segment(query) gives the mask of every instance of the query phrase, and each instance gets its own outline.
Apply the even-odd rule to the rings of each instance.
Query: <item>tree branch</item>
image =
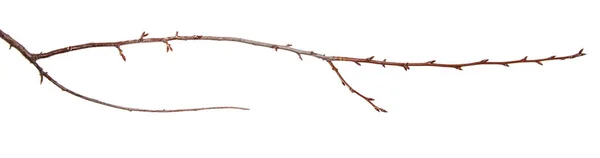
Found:
[[[486,59],[474,62],[455,64],[448,64],[438,63],[434,60],[423,62],[396,62],[384,60],[375,60],[373,56],[366,58],[360,58],[340,56],[328,56],[324,54],[320,54],[310,51],[294,48],[291,44],[281,45],[234,37],[206,36],[201,35],[181,36],[176,32],[174,36],[159,38],[146,38],[149,34],[144,32],[136,39],[112,42],[94,42],[71,46],[66,47],[50,51],[45,53],[33,54],[27,51],[22,45],[0,30],[3,39],[10,44],[10,47],[14,47],[38,69],[40,76],[45,77],[62,90],[81,98],[97,103],[115,108],[132,111],[155,112],[168,112],[191,111],[210,109],[223,109],[227,108],[249,110],[245,108],[235,107],[216,107],[189,109],[163,110],[153,110],[130,108],[107,103],[81,95],[70,90],[61,85],[49,76],[36,62],[37,60],[77,50],[100,47],[116,47],[122,59],[126,62],[126,58],[120,46],[126,45],[144,43],[157,43],[155,42],[165,43],[166,47],[166,52],[173,51],[172,45],[167,42],[172,41],[181,40],[185,41],[190,40],[203,40],[236,42],[274,49],[275,51],[284,50],[292,52],[297,54],[301,61],[303,55],[314,57],[326,61],[339,78],[344,86],[348,87],[351,92],[356,94],[366,101],[378,112],[388,112],[373,103],[374,99],[363,95],[350,86],[345,80],[332,61],[352,62],[360,66],[363,63],[383,65],[384,69],[387,66],[397,66],[409,70],[411,66],[423,66],[436,67],[453,68],[461,71],[463,67],[482,65],[502,65],[507,67],[511,64],[522,63],[529,63],[534,62],[542,66],[542,61],[557,60],[561,60],[570,59],[586,55],[581,48],[577,54],[565,56],[551,56],[546,58],[534,59],[528,59],[527,56],[519,60],[505,61],[490,61]]]
[[[236,107],[229,106],[213,107],[194,108],[182,109],[166,109],[158,110],[150,109],[134,108],[117,105],[105,102],[89,97],[82,95],[67,88],[62,85],[50,76],[47,72],[43,71],[43,68],[35,61],[39,59],[34,55],[36,54],[31,54],[25,47],[15,40],[9,35],[4,32],[0,28],[0,37],[8,43],[11,47],[15,47],[26,59],[30,61],[30,63],[34,65],[39,72],[41,77],[40,84],[42,83],[44,77],[51,82],[56,86],[62,90],[68,93],[83,99],[96,103],[114,108],[130,111],[149,112],[175,112],[194,111],[214,109],[232,109],[249,110],[248,108]],[[117,47],[121,53],[123,51],[118,47]],[[123,58],[125,60],[124,55]]]

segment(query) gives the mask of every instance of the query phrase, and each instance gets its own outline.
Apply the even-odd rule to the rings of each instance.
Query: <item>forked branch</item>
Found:
[[[490,61],[486,59],[474,62],[455,64],[448,64],[438,63],[434,60],[423,62],[399,62],[387,61],[387,59],[379,60],[375,60],[373,56],[365,58],[360,58],[340,56],[329,56],[301,49],[293,48],[291,44],[281,45],[234,37],[206,36],[201,35],[181,36],[176,32],[174,36],[159,38],[146,38],[149,34],[144,32],[136,39],[112,42],[95,42],[65,47],[44,53],[33,54],[28,51],[19,43],[1,30],[0,29],[1,36],[10,46],[10,48],[14,47],[38,69],[42,81],[44,77],[62,90],[86,100],[111,107],[130,111],[153,112],[171,112],[192,111],[212,109],[235,109],[248,110],[247,108],[237,107],[213,107],[186,109],[164,110],[156,110],[133,108],[111,104],[76,93],[61,85],[39,66],[37,60],[77,50],[100,47],[116,47],[121,58],[126,62],[126,58],[121,47],[124,45],[144,43],[164,43],[166,46],[166,52],[173,51],[172,45],[168,41],[185,40],[198,40],[227,41],[236,42],[274,49],[275,51],[282,50],[286,50],[297,54],[300,60],[303,60],[302,55],[310,56],[316,58],[326,61],[341,81],[343,86],[349,88],[350,92],[355,93],[366,101],[378,112],[387,112],[386,110],[377,106],[373,103],[374,99],[366,96],[354,89],[342,76],[333,62],[335,61],[348,62],[352,62],[360,66],[361,63],[376,64],[381,65],[385,68],[387,66],[396,66],[401,67],[407,70],[414,66],[423,66],[453,68],[461,71],[463,67],[479,65],[502,65],[507,67],[511,64],[533,62],[543,66],[542,61],[570,59],[586,55],[582,49],[577,53],[565,56],[551,56],[546,58],[534,59],[530,59],[526,56],[518,60],[506,61]]]
[[[40,59],[36,55],[31,53],[22,45],[0,29],[0,37],[4,40],[10,45],[9,48],[10,49],[13,47],[17,49],[30,63],[34,65],[39,72],[40,76],[40,85],[42,82],[44,77],[51,82],[56,86],[62,90],[68,93],[83,99],[96,103],[114,108],[130,111],[149,112],[175,112],[194,111],[216,109],[231,109],[250,110],[247,108],[230,106],[210,107],[195,108],[179,109],[151,109],[135,108],[117,105],[109,103],[80,94],[69,89],[60,84],[59,82],[54,79],[46,72],[43,69],[36,61]],[[119,51],[119,53],[122,57],[125,61],[125,56],[123,55],[120,47],[116,46]]]

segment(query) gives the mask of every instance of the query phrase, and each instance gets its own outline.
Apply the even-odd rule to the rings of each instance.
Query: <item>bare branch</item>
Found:
[[[182,109],[172,109],[166,110],[168,109],[156,110],[150,109],[134,108],[128,107],[112,104],[105,102],[89,97],[82,95],[67,88],[62,85],[50,76],[47,72],[43,71],[43,69],[35,60],[38,58],[34,58],[32,54],[23,46],[9,35],[4,32],[0,28],[0,37],[4,40],[10,45],[14,47],[27,59],[37,68],[40,74],[41,79],[46,78],[56,86],[62,90],[73,95],[86,100],[96,103],[114,108],[130,111],[149,112],[175,112],[194,111],[216,109],[230,109],[249,110],[248,108],[236,107],[231,106],[211,107],[196,108]],[[124,56],[122,55],[122,51],[119,47],[119,45],[116,45],[117,49],[118,49],[125,60]],[[71,46],[64,49],[67,50],[71,50]],[[40,80],[41,85],[42,80]]]
[[[83,96],[68,89],[59,84],[46,73],[36,62],[38,59],[42,59],[61,54],[77,50],[100,47],[116,47],[123,60],[126,61],[126,59],[122,52],[120,46],[132,44],[161,42],[166,44],[166,52],[173,51],[169,41],[181,40],[185,41],[190,40],[203,40],[236,42],[274,49],[276,51],[281,50],[286,50],[297,54],[301,61],[303,60],[302,55],[310,56],[316,58],[326,61],[337,75],[344,86],[348,87],[351,92],[356,94],[368,102],[376,111],[383,112],[388,112],[373,103],[374,99],[363,95],[350,86],[345,80],[332,61],[352,62],[360,66],[364,63],[371,64],[378,64],[384,67],[389,66],[396,66],[401,67],[406,71],[410,70],[410,67],[421,66],[451,68],[460,70],[464,67],[480,65],[500,65],[508,67],[512,64],[533,62],[543,66],[542,61],[557,60],[561,60],[570,59],[586,55],[582,49],[576,54],[565,56],[551,56],[547,58],[535,59],[528,59],[527,56],[519,60],[505,61],[489,61],[489,59],[485,59],[475,62],[452,64],[437,63],[435,59],[425,62],[393,62],[386,59],[380,60],[375,60],[373,56],[365,58],[360,58],[340,56],[329,56],[301,49],[293,48],[291,44],[281,45],[234,37],[206,36],[200,35],[184,36],[180,36],[177,30],[174,36],[159,38],[145,38],[150,34],[143,32],[138,39],[110,42],[94,42],[71,46],[66,47],[50,51],[45,53],[33,54],[29,52],[21,45],[9,36],[0,30],[3,39],[10,44],[10,48],[14,47],[37,68],[41,76],[45,77],[52,82],[58,87],[71,94],[90,101],[115,108],[132,111],[157,112],[168,112],[191,111],[210,109],[223,109],[227,108],[247,110],[246,108],[232,107],[215,107],[191,109],[165,110],[153,110],[129,108],[106,103],[98,100]]]
[[[542,65],[541,63],[542,61],[557,60],[561,60],[570,59],[586,55],[582,48],[579,52],[571,55],[563,56],[559,57],[553,56],[545,58],[537,59],[528,59],[525,56],[523,59],[508,61],[498,61],[492,62],[487,59],[475,62],[455,64],[444,64],[436,63],[435,64],[436,60],[432,60],[427,62],[414,63],[408,62],[390,62],[385,59],[383,60],[375,60],[362,58],[358,58],[338,56],[333,56],[331,61],[348,61],[353,62],[375,64],[379,64],[384,66],[389,65],[402,67],[406,70],[409,70],[411,66],[420,66],[439,67],[454,68],[462,71],[462,67],[481,65],[501,65],[509,67],[509,64],[522,63],[534,62]]]

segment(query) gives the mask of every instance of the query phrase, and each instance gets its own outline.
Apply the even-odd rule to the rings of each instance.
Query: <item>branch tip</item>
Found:
[[[167,42],[169,41],[164,41],[164,42],[166,45],[166,52],[168,53],[170,50],[172,53],[173,50],[171,46],[172,45]]]
[[[42,73],[38,74],[40,75],[40,85],[42,85],[44,76],[43,75]],[[48,72],[43,72],[46,73]]]
[[[123,50],[119,47],[121,46],[116,45],[118,46],[114,46],[118,49],[119,53],[119,54],[122,58],[124,62],[125,61],[126,63],[126,58],[124,54],[123,55]]]

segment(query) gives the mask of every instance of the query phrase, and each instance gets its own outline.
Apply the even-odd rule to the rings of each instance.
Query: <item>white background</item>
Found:
[[[38,72],[14,49],[8,51],[8,44],[0,41],[0,157],[326,157],[600,157],[600,111],[598,99],[598,55],[600,51],[599,6],[592,1],[384,1],[372,0],[363,2],[306,0],[300,1],[138,1],[19,1],[2,1],[0,28],[35,53],[83,43],[135,39],[144,31],[149,32],[149,37],[173,36],[177,30],[180,35],[195,35],[232,36],[279,44],[291,43],[294,47],[328,55],[386,58],[390,61],[455,63],[479,61],[486,58],[496,61],[571,55],[583,47],[588,55],[577,59],[545,62],[543,67],[533,63],[498,66],[465,67],[463,71],[433,67],[413,67],[407,72],[400,67],[383,68],[379,65],[336,63],[341,72],[358,91],[376,99],[375,103],[390,113],[377,113],[367,103],[344,87],[326,62],[307,56],[301,62],[294,53],[230,42],[203,41],[171,42],[174,52],[166,53],[164,43],[130,45],[122,47],[128,60],[123,62],[114,47],[81,50],[40,60],[40,64],[57,80],[73,90],[112,103],[140,108],[167,109],[212,106],[243,106],[252,110],[218,110],[178,113],[147,113],[123,111],[88,102],[64,92],[48,82],[39,85]]]

